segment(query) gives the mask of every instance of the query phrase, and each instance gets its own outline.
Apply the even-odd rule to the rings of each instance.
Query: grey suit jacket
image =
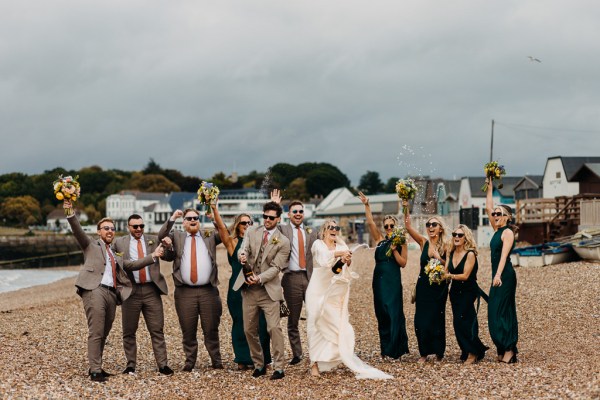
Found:
[[[77,288],[88,290],[92,290],[98,287],[101,283],[105,269],[107,257],[105,243],[100,239],[95,239],[85,234],[76,216],[74,216],[67,219],[71,227],[73,234],[83,251],[84,259],[84,264],[81,268],[75,284]],[[117,275],[117,291],[120,293],[119,300],[124,301],[130,296],[132,290],[131,283],[127,275],[122,268],[124,264],[122,254],[113,251],[115,256]]]
[[[305,254],[307,277],[310,280],[313,270],[313,260],[312,253],[311,249],[314,242],[318,237],[318,230],[316,229],[304,227],[305,236],[306,240],[305,247]],[[293,244],[293,230],[296,229],[291,223],[286,225],[279,225],[278,227],[281,232],[287,237],[290,242],[291,247]],[[289,272],[286,265],[284,271],[283,269],[284,274]],[[291,256],[291,250],[290,253]]]
[[[142,260],[142,264],[136,263],[131,259],[130,250],[131,234],[113,240],[113,248],[118,252],[123,253],[123,269],[126,271],[131,282],[136,282],[131,271],[136,271],[148,266],[152,282],[155,284],[163,295],[168,295],[168,287],[165,279],[160,270],[160,263],[159,259],[153,260],[152,254],[160,243],[156,236],[144,234],[144,238],[147,254]]]
[[[243,242],[240,248],[240,252],[244,250],[247,256],[248,264],[259,276],[262,284],[273,301],[279,301],[283,300],[280,273],[285,266],[289,258],[290,248],[290,242],[277,228],[264,249],[260,261],[258,258],[264,231],[264,227],[262,225],[246,231]],[[233,290],[239,290],[245,282],[244,270],[242,268],[233,286]]]
[[[180,286],[184,284],[181,275],[180,269],[187,232],[171,231],[175,221],[167,220],[158,233],[158,241],[162,241],[163,238],[169,236],[173,243],[173,251],[166,252],[162,259],[169,261],[173,261],[173,277],[175,286]],[[219,283],[218,276],[218,270],[216,262],[216,246],[221,243],[220,237],[216,231],[200,230],[200,235],[204,242],[208,250],[211,260],[212,268],[210,278],[210,282],[212,286],[217,287]]]

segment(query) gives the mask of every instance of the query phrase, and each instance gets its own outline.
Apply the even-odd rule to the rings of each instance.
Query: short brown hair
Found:
[[[199,216],[200,215],[199,211],[193,208],[188,208],[184,210],[183,214],[184,218],[185,216],[188,212],[193,212],[197,215]]]
[[[105,222],[108,222],[112,224],[114,228],[115,225],[114,222],[111,218],[105,217],[106,218],[102,218],[97,224],[97,230],[99,230],[101,229],[101,225]]]

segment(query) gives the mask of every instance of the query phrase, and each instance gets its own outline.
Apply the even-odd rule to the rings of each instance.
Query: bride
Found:
[[[312,247],[313,263],[313,273],[306,292],[307,326],[307,332],[310,360],[312,364],[311,371],[312,376],[318,376],[320,371],[328,371],[343,363],[356,374],[357,379],[389,379],[391,376],[362,362],[354,353],[354,331],[349,322],[348,302],[351,280],[358,278],[357,274],[349,270],[352,254],[347,245],[338,237],[340,229],[335,220],[330,219],[325,221],[320,230],[320,239],[315,241]],[[341,260],[344,264],[339,274],[334,274],[332,268],[337,260]]]

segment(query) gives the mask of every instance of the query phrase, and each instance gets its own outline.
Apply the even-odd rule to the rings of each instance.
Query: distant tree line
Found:
[[[350,181],[346,175],[335,166],[328,163],[307,162],[296,165],[285,163],[278,163],[270,167],[267,172],[252,171],[246,175],[229,176],[220,171],[211,177],[186,176],[177,170],[163,168],[151,158],[142,171],[126,171],[115,169],[105,170],[98,166],[85,167],[79,170],[68,170],[59,167],[34,175],[19,173],[11,173],[0,175],[0,224],[7,226],[18,226],[25,227],[29,225],[43,224],[48,214],[60,207],[60,202],[54,198],[52,183],[59,175],[79,176],[78,180],[82,186],[82,195],[76,206],[86,212],[91,222],[95,224],[106,212],[106,196],[126,190],[136,190],[146,192],[196,192],[202,180],[213,182],[223,190],[232,189],[253,188],[262,189],[268,192],[274,188],[282,189],[284,198],[306,200],[327,196],[334,189],[344,187],[352,189]],[[357,189],[369,194],[384,192],[393,192],[397,178],[390,178],[387,183],[383,184],[377,172],[369,171],[361,177]]]

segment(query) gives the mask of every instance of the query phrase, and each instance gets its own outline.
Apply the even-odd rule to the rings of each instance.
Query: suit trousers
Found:
[[[182,339],[183,349],[185,356],[185,367],[194,367],[196,362],[198,350],[197,330],[199,316],[204,338],[204,343],[213,367],[222,365],[219,340],[219,326],[222,313],[222,304],[218,289],[209,284],[197,287],[187,286],[176,286],[174,296],[176,310],[182,332]]]
[[[88,338],[87,343],[89,368],[90,372],[101,372],[102,368],[102,357],[107,337],[111,329],[115,317],[117,301],[116,293],[99,285],[98,287],[92,290],[82,290],[81,295],[88,325]]]
[[[285,362],[284,343],[284,337],[280,325],[280,302],[272,300],[265,288],[261,285],[252,285],[242,290],[243,311],[244,325],[244,330],[249,347],[252,360],[256,369],[262,369],[264,366],[264,356],[260,341],[258,330],[259,326],[259,311],[262,310],[265,316],[267,326],[267,330],[271,338],[273,369],[283,371]]]
[[[282,285],[284,297],[290,312],[287,323],[288,336],[293,355],[295,357],[302,357],[302,348],[298,326],[307,287],[309,282],[306,271],[288,271],[283,276],[282,281]]]
[[[167,365],[167,352],[163,329],[164,325],[164,318],[163,305],[159,290],[154,283],[139,284],[133,283],[133,290],[131,295],[122,305],[123,346],[127,361],[127,367],[136,368],[137,349],[136,334],[139,323],[140,313],[144,316],[145,323],[151,338],[153,351],[157,365],[161,368]]]

